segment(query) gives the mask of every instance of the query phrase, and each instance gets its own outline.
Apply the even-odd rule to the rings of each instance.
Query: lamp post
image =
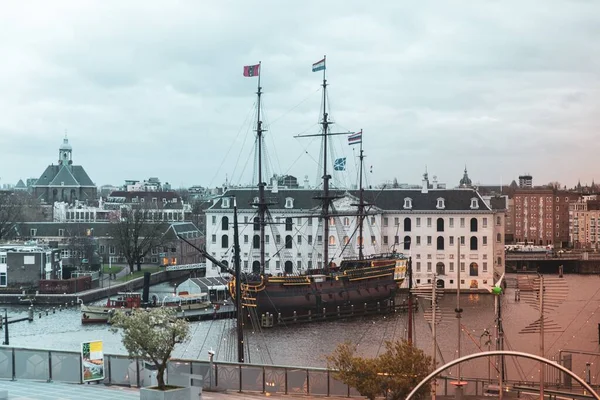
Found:
[[[4,327],[5,339],[3,343],[3,345],[9,346],[9,334],[7,310],[7,308],[4,308]]]

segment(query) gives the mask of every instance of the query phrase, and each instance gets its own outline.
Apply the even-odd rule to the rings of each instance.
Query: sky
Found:
[[[267,158],[265,175],[290,174],[314,184],[319,180],[319,139],[295,136],[319,133],[322,73],[311,73],[311,65],[327,55],[328,106],[333,132],[362,131],[368,184],[375,185],[395,179],[401,183],[419,183],[425,170],[450,187],[457,186],[466,164],[472,181],[479,184],[509,183],[523,173],[532,174],[535,185],[556,181],[568,186],[600,179],[595,135],[599,127],[600,83],[600,3],[596,1],[376,1],[333,0],[323,1],[120,1],[22,1],[3,2],[0,26],[0,185],[41,175],[47,165],[58,162],[58,149],[66,134],[73,149],[74,164],[83,166],[96,184],[122,185],[125,179],[157,178],[175,187],[250,184],[254,178],[254,138],[257,78],[243,78],[243,66],[261,62],[262,110]],[[334,173],[334,180],[341,185],[354,184],[359,146],[347,146],[345,134],[331,137],[333,158],[347,157],[347,171]]]

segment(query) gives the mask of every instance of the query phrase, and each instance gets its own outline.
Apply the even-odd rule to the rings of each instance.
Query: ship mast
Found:
[[[322,85],[323,89],[323,115],[321,123],[323,132],[323,189],[322,210],[321,217],[323,221],[324,236],[323,240],[324,244],[323,256],[324,263],[324,270],[329,271],[329,211],[331,200],[329,196],[329,181],[331,177],[327,172],[327,159],[328,137],[328,130],[330,122],[328,120],[328,115],[326,107],[326,90],[327,86],[326,73],[326,67],[323,70],[323,81]],[[323,61],[326,66],[326,56],[324,56]]]
[[[359,157],[360,163],[359,188],[359,204],[358,209],[359,213],[358,217],[359,229],[359,258],[361,261],[364,257],[363,252],[363,246],[364,242],[363,235],[363,225],[365,216],[364,213],[364,190],[362,182],[363,178],[363,162],[364,158],[362,142],[362,138],[361,136],[360,149],[360,153]],[[362,133],[362,128],[360,132]]]
[[[261,62],[259,62],[259,68],[257,92],[257,118],[256,127],[258,151],[258,180],[259,200],[257,205],[258,209],[259,227],[260,233],[260,273],[264,275],[265,261],[265,231],[266,223],[265,219],[266,213],[265,190],[265,182],[263,181],[262,166],[262,154],[263,134],[266,130],[262,129],[261,112],[261,100],[262,88],[260,83],[261,79]]]

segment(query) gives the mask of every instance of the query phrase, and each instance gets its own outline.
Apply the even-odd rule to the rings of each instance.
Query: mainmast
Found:
[[[258,183],[259,195],[258,212],[260,236],[260,269],[261,274],[264,274],[265,264],[265,236],[266,220],[265,183],[262,174],[262,155],[263,133],[266,131],[262,128],[261,113],[261,97],[260,72],[261,62],[258,63],[258,86],[256,94],[257,94],[257,120],[256,127],[258,150]]]
[[[323,221],[324,237],[323,239],[324,243],[323,258],[325,263],[324,268],[325,272],[329,270],[329,209],[331,200],[329,196],[329,181],[331,177],[327,172],[328,127],[329,127],[328,115],[326,107],[326,90],[327,86],[326,73],[326,69],[325,65],[326,61],[326,57],[325,55],[322,61],[323,79],[322,88],[323,86],[323,114],[321,123],[323,132],[323,180],[323,196],[321,217]]]

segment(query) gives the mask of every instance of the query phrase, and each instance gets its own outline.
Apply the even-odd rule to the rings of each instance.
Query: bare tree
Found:
[[[19,193],[17,193],[10,191],[2,191],[0,194],[0,240],[6,240],[12,238],[15,234],[15,225],[23,220],[24,196]]]
[[[83,260],[87,260],[87,267],[91,266],[93,262],[96,249],[96,244],[93,237],[93,229],[87,229],[82,224],[77,223],[73,224],[69,224],[66,231],[67,243],[66,247],[69,251],[71,264],[79,269],[82,265]]]
[[[126,260],[131,272],[134,272],[134,268],[137,264],[137,271],[141,270],[142,259],[149,254],[152,249],[163,244],[165,239],[164,237],[168,224],[158,221],[153,210],[139,206],[133,207],[121,210],[121,215],[112,221],[111,228],[111,235],[122,255]]]
[[[556,181],[552,181],[554,182],[549,182],[547,186],[548,186],[548,188],[556,190],[560,190],[561,188],[561,183]]]

